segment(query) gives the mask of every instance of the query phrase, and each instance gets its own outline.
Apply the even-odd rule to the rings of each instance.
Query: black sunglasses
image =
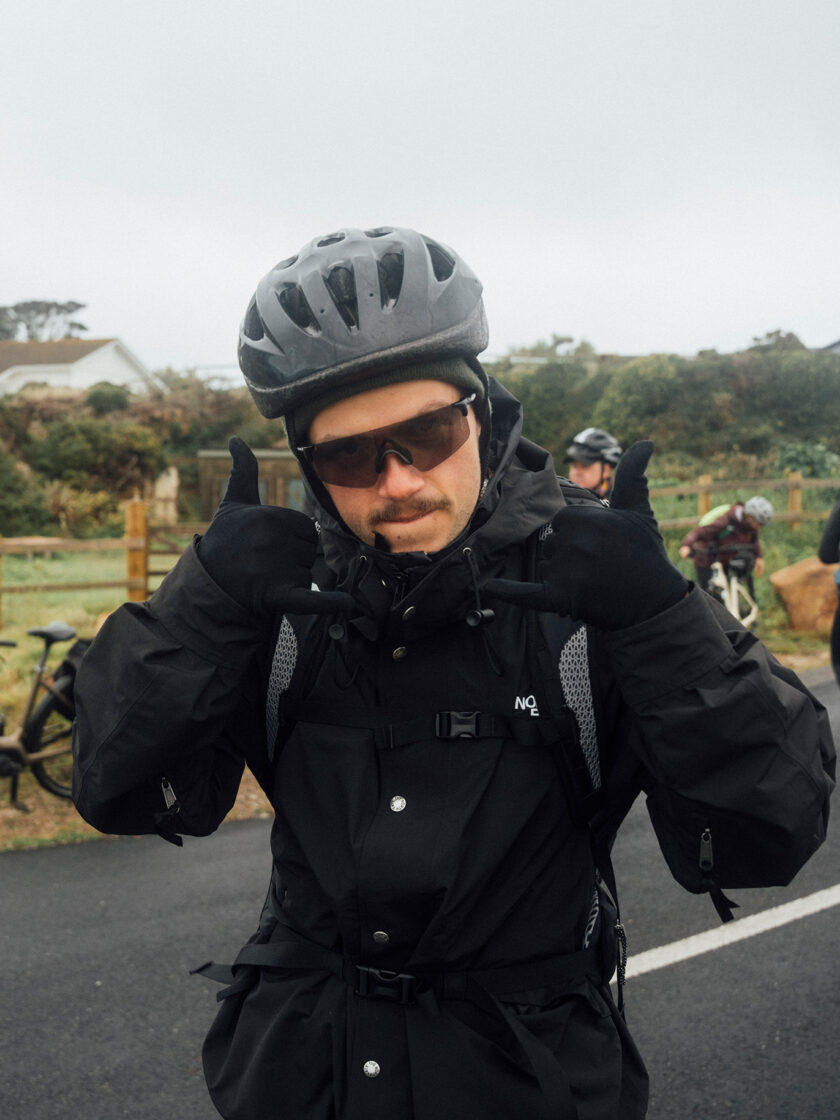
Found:
[[[391,452],[404,462],[424,472],[432,469],[448,458],[466,442],[469,432],[468,409],[477,394],[473,393],[453,403],[402,421],[366,432],[299,447],[297,451],[303,454],[323,483],[353,488],[368,488],[375,484],[384,464],[385,456]]]

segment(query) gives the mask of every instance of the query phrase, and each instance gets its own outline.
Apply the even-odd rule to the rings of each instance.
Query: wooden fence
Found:
[[[146,501],[136,498],[125,503],[125,535],[121,538],[83,540],[71,538],[45,537],[0,538],[0,626],[2,626],[2,596],[10,594],[58,591],[74,591],[115,588],[126,592],[119,600],[140,601],[146,600],[159,579],[169,571],[183,550],[185,540],[206,529],[206,523],[183,523],[165,526],[148,524]],[[701,476],[695,484],[651,489],[651,497],[654,504],[657,497],[697,495],[697,512],[691,516],[658,521],[663,530],[692,527],[712,507],[712,495],[723,492],[745,491],[787,490],[787,509],[774,512],[774,520],[797,525],[804,520],[825,520],[830,509],[802,510],[802,497],[805,489],[840,489],[840,479],[803,479],[797,471],[784,479],[713,482],[711,476]],[[23,555],[48,554],[55,552],[99,552],[124,550],[126,558],[125,577],[117,580],[68,583],[4,583],[2,577],[2,556],[13,554]]]
[[[142,601],[148,597],[149,580],[148,563],[149,548],[146,503],[138,498],[125,503],[125,534],[123,538],[85,539],[35,536],[12,538],[0,538],[0,627],[3,622],[2,597],[9,594],[106,589],[122,589],[125,593],[123,598],[133,601]],[[40,582],[14,583],[5,582],[2,577],[2,556],[7,555],[25,555],[31,558],[36,554],[50,555],[54,552],[103,552],[124,551],[126,556],[126,573],[124,579],[53,583]]]
[[[787,490],[787,509],[774,511],[774,520],[789,523],[795,528],[802,520],[819,520],[827,518],[830,509],[803,511],[802,504],[803,491],[807,489],[827,489],[840,490],[840,479],[804,479],[800,472],[791,472],[789,476],[783,479],[728,481],[713,481],[710,475],[700,476],[697,483],[691,485],[655,488],[650,491],[652,502],[658,497],[697,495],[697,513],[692,516],[674,519],[663,519],[659,521],[660,529],[690,528],[712,508],[712,495],[716,493],[747,490],[751,493],[768,490]]]

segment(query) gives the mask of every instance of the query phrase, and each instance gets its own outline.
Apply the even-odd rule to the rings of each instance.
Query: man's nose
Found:
[[[380,495],[393,499],[403,499],[411,496],[423,488],[424,482],[421,472],[411,464],[407,463],[404,457],[395,449],[388,449],[382,457],[381,468],[378,478],[377,488]]]

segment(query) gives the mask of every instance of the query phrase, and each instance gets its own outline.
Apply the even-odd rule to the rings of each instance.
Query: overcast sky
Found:
[[[559,333],[590,341],[600,353],[735,351],[773,328],[794,331],[812,348],[840,339],[840,5],[836,0],[309,0],[247,4],[224,0],[76,0],[4,0],[0,84],[0,305],[36,298],[83,301],[90,338],[119,336],[149,368],[225,366],[234,362],[238,324],[259,277],[314,237],[344,226],[407,225],[448,243],[460,252],[484,282],[493,356]]]

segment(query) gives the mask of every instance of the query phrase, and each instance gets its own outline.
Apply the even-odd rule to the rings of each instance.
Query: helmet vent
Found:
[[[260,341],[264,336],[263,325],[256,304],[256,300],[252,298],[245,315],[243,325],[243,332],[247,338],[253,341]]]
[[[342,232],[336,232],[325,237],[317,242],[317,247],[327,247],[345,240],[345,234]]]
[[[398,298],[402,287],[404,270],[404,254],[400,252],[387,252],[377,262],[379,277],[381,305],[383,309],[389,309],[394,306]]]
[[[391,234],[394,230],[390,227],[379,227],[364,231],[365,236],[369,238],[377,238]]]
[[[320,333],[320,328],[317,320],[301,288],[295,284],[285,284],[282,289],[277,295],[278,302],[290,319],[299,327],[311,334]]]
[[[426,247],[430,257],[435,277],[439,282],[449,279],[455,269],[455,259],[436,242],[430,239],[424,239]]]
[[[325,279],[325,284],[341,317],[347,326],[352,329],[358,329],[359,323],[359,314],[355,278],[353,270],[344,265],[336,265]]]

